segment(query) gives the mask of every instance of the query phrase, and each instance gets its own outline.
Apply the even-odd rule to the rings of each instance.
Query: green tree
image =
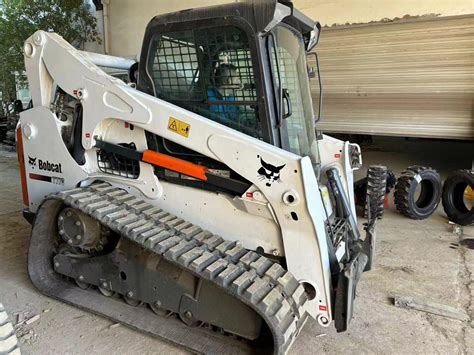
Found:
[[[83,49],[85,42],[101,41],[96,30],[96,19],[89,11],[82,0],[3,0],[3,5],[0,5],[0,84],[3,90],[3,100],[15,97],[15,73],[20,74],[24,73],[24,62],[22,48],[25,40],[37,30],[54,31],[77,48]],[[17,84],[23,84],[22,75],[17,76]]]

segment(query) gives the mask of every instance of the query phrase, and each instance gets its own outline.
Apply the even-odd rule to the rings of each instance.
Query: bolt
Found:
[[[42,36],[40,35],[42,34],[36,34],[33,38],[34,43],[39,46],[40,45],[42,44],[43,40]]]
[[[101,286],[104,288],[107,288],[108,284],[107,286],[107,282],[102,282]]]
[[[71,217],[72,214],[69,210],[66,214],[67,217]]]
[[[193,315],[191,311],[186,311],[184,314],[186,318],[191,319],[192,319]]]
[[[276,249],[275,248],[272,252],[272,253],[274,256],[278,256],[279,255],[279,251]]]
[[[66,234],[65,233],[65,232],[62,228],[60,231],[59,229],[59,234],[62,235]]]
[[[153,304],[157,307],[161,307],[162,303],[158,300]]]
[[[76,240],[80,241],[82,238],[82,236],[80,235],[76,235]]]
[[[71,239],[70,239],[66,242],[70,245],[74,244],[73,243],[73,240]]]
[[[328,318],[322,315],[321,314],[318,318],[319,323],[323,326],[325,326],[329,324],[329,322]]]
[[[76,221],[75,224],[77,226],[81,226],[81,222],[80,221]]]
[[[131,291],[127,292],[126,296],[130,298],[132,298],[134,294],[132,293],[134,292]]]
[[[84,280],[84,276],[82,275],[80,275],[79,278],[80,281],[83,281]]]
[[[58,220],[59,218],[59,221],[63,221],[64,219],[64,217],[63,216],[59,216]]]
[[[57,269],[60,265],[60,263],[59,262],[55,262],[54,265]]]

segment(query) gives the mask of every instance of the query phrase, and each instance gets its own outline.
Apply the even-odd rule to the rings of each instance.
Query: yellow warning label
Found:
[[[191,127],[190,125],[184,122],[170,116],[168,124],[168,128],[169,130],[174,132],[187,138],[189,137],[189,134]]]

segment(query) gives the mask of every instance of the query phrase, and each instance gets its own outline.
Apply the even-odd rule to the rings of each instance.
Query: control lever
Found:
[[[283,100],[287,101],[286,102],[287,109],[286,112],[282,116],[283,119],[286,119],[292,115],[292,105],[291,100],[288,89],[283,88],[282,91]]]

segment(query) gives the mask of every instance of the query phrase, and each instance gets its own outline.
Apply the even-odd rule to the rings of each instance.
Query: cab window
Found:
[[[157,35],[152,39],[147,66],[148,72],[153,82],[155,95],[160,98],[234,129],[260,139],[262,134],[257,102],[257,96],[248,37],[246,33],[237,27],[223,27],[180,31]]]

